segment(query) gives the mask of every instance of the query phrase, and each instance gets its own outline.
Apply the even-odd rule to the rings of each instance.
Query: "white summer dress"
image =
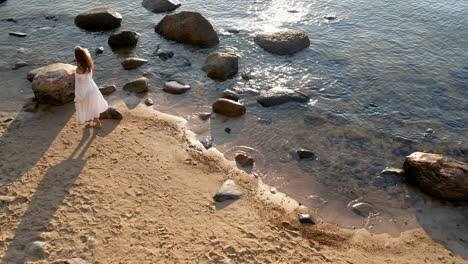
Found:
[[[75,72],[75,97],[76,117],[78,122],[83,123],[87,121],[90,121],[99,116],[100,114],[108,109],[108,104],[99,90],[92,77],[92,72],[87,73],[83,74],[79,74]]]

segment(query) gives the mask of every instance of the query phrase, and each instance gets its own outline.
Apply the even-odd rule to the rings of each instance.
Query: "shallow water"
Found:
[[[404,157],[414,151],[434,151],[468,162],[468,145],[465,132],[468,124],[468,40],[468,2],[456,0],[442,1],[368,1],[354,0],[336,1],[278,0],[238,1],[183,1],[180,10],[199,11],[211,22],[220,35],[220,45],[214,49],[203,50],[165,40],[154,32],[154,25],[165,15],[152,13],[142,8],[139,2],[119,0],[100,1],[99,6],[89,1],[74,1],[16,0],[0,4],[0,78],[2,82],[0,90],[1,112],[15,112],[33,94],[25,77],[27,72],[35,67],[57,62],[73,63],[73,46],[79,45],[92,49],[101,46],[106,48],[104,54],[94,56],[96,65],[95,78],[98,84],[115,84],[120,88],[127,80],[140,76],[145,71],[155,72],[150,78],[154,87],[149,95],[156,101],[156,109],[181,116],[189,120],[189,127],[201,136],[213,135],[215,146],[229,157],[239,150],[247,151],[259,159],[254,170],[269,183],[306,205],[317,208],[321,219],[350,228],[365,228],[377,233],[386,232],[396,236],[402,231],[422,226],[437,239],[461,249],[468,247],[468,205],[462,204],[440,203],[408,187],[397,177],[378,178],[379,172],[386,167],[401,167]],[[96,7],[112,7],[123,15],[122,29],[132,29],[142,34],[136,49],[112,51],[107,45],[108,32],[87,32],[76,27],[72,21],[77,14]],[[292,28],[305,31],[311,39],[311,47],[293,56],[277,56],[265,52],[252,41],[257,33],[274,31],[283,28]],[[214,51],[235,52],[240,58],[240,70],[248,72],[255,78],[247,82],[238,77],[220,83],[206,77],[201,68],[207,54]],[[198,120],[197,113],[210,111],[210,106],[226,88],[239,91],[249,113],[235,120],[216,116],[206,122]],[[290,104],[264,109],[254,99],[260,91],[273,87],[296,88],[312,97],[310,104]],[[160,80],[176,80],[193,85],[189,93],[177,96],[164,93],[159,89]],[[130,55],[146,58],[150,62],[137,70],[125,71],[120,64],[121,59]],[[347,206],[359,202],[370,203],[378,214],[365,218],[351,211]],[[299,161],[293,152],[300,148],[308,148],[316,154],[317,160]],[[163,61],[153,54],[158,46],[163,50],[172,50],[175,54],[173,59]],[[10,70],[18,60],[26,60],[31,65],[17,70]],[[26,39],[9,36],[8,31],[28,32]],[[337,20],[328,21],[322,18],[326,14],[337,15]],[[124,93],[117,93],[108,100],[120,100]],[[241,30],[239,34],[227,33],[232,28]],[[26,54],[17,53],[17,48],[26,48]],[[128,100],[131,109],[139,100]],[[233,131],[229,134],[223,131],[227,126]],[[442,214],[436,218],[430,217],[434,213]],[[17,22],[6,21],[13,17]]]

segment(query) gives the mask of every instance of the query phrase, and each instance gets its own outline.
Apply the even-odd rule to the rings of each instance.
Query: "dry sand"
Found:
[[[190,134],[184,127],[184,122],[151,110],[141,105],[130,111],[123,103],[116,106],[124,115],[123,121],[105,120],[103,129],[98,130],[78,125],[73,116],[73,105],[46,108],[36,113],[20,113],[14,121],[0,128],[0,234],[0,263],[65,263],[56,261],[80,257],[89,263],[357,263],[468,263],[432,240],[422,229],[409,231],[396,238],[385,235],[371,235],[366,230],[349,231],[324,223],[311,226],[303,226],[297,222],[296,213],[311,211],[277,193],[271,197],[263,195],[269,192],[266,186],[259,187],[257,178],[235,168],[234,164],[223,159],[216,150],[205,151],[199,143],[192,144]],[[212,197],[226,179],[232,179],[241,186],[244,196],[239,200],[229,203],[215,204]],[[37,240],[46,242],[44,255],[32,254],[27,250],[28,242]],[[272,200],[286,201],[287,209]]]

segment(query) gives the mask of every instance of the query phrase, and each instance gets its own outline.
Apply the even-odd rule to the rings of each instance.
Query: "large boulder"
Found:
[[[143,7],[152,12],[156,13],[160,13],[172,11],[176,9],[181,6],[181,4],[175,1],[171,0],[143,0],[142,5]]]
[[[34,76],[32,83],[32,88],[38,103],[57,105],[62,105],[74,100],[75,71],[76,67],[70,64],[56,63],[40,68]]]
[[[85,12],[78,15],[75,19],[75,24],[81,28],[89,30],[108,30],[113,29],[120,26],[122,20],[122,16],[112,8],[97,8]]]
[[[108,40],[108,44],[112,47],[120,48],[123,47],[132,47],[136,46],[137,43],[139,38],[139,34],[137,32],[129,31],[121,31],[113,33]]]
[[[265,107],[269,107],[279,105],[290,102],[306,103],[311,99],[302,93],[293,90],[282,88],[273,88],[263,93],[257,98],[257,102],[261,104],[261,105]]]
[[[200,13],[184,11],[176,14],[167,15],[155,26],[155,31],[168,39],[177,41],[183,43],[191,44],[205,48],[209,48],[215,46],[219,43],[219,38],[212,26]]]
[[[37,68],[32,70],[28,72],[27,77],[28,80],[32,82],[36,74],[41,70],[49,66],[45,66],[43,67]]]
[[[209,55],[206,60],[202,69],[203,71],[207,72],[208,77],[215,79],[224,80],[231,78],[238,72],[238,57],[232,54],[216,52]]]
[[[310,41],[308,37],[304,32],[296,30],[286,30],[270,34],[260,34],[255,37],[254,41],[261,47],[267,51],[275,54],[282,55],[291,55],[298,52],[302,50],[310,45]]]
[[[130,57],[125,59],[121,62],[121,63],[124,68],[127,69],[135,69],[144,64],[147,63],[147,60],[145,59],[134,57]]]
[[[217,113],[230,117],[238,117],[244,114],[245,114],[246,110],[245,106],[242,104],[238,102],[229,99],[221,98],[220,98],[213,104],[212,108],[215,113]]]
[[[408,179],[416,183],[426,192],[440,198],[448,200],[468,200],[468,164],[454,159],[437,154],[416,152],[406,157],[404,164],[404,173]]]
[[[149,81],[146,77],[140,77],[142,78],[135,79],[131,81],[124,85],[123,89],[132,92],[139,93],[143,93],[148,91],[148,87]]]

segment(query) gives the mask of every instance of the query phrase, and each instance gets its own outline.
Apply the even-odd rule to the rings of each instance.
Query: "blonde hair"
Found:
[[[76,62],[77,62],[78,67],[82,68],[86,73],[90,72],[93,70],[94,66],[93,60],[92,60],[91,56],[87,50],[80,47],[81,46],[76,46],[74,50]]]

